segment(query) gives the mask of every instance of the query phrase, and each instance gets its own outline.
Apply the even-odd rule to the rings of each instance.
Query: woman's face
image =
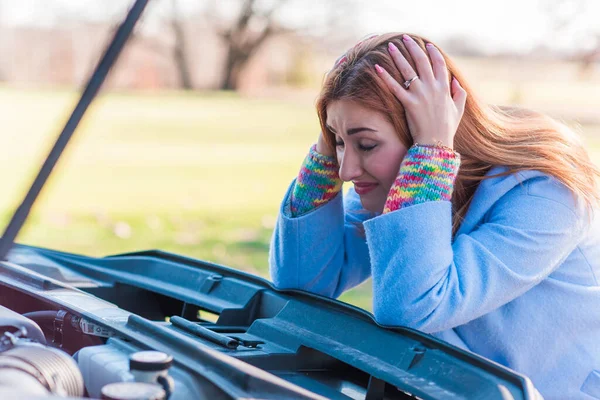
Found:
[[[327,106],[327,125],[329,130],[335,134],[337,159],[340,167],[339,172],[340,178],[344,181],[354,183],[354,187],[361,200],[362,206],[367,210],[374,212],[382,212],[385,204],[388,193],[398,174],[401,162],[407,151],[407,147],[403,145],[391,122],[382,114],[348,100],[336,100]]]

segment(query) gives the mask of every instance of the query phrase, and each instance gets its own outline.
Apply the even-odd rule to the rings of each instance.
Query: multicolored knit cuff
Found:
[[[409,149],[401,164],[400,171],[389,193],[383,210],[383,214],[405,207],[430,201],[450,200],[452,193],[455,179],[460,166],[460,154],[447,148],[427,145],[415,145]]]
[[[342,189],[342,182],[338,174],[338,169],[337,162],[335,158],[323,155],[316,151],[316,145],[313,145],[310,150],[304,161],[297,179],[294,186],[291,196],[290,210],[293,217],[299,216],[312,210],[327,202],[334,197]]]

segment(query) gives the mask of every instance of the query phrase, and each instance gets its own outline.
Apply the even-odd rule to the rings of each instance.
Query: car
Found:
[[[143,399],[226,399],[249,398],[272,399],[534,399],[539,397],[530,379],[503,366],[410,328],[378,326],[371,313],[345,303],[298,290],[277,290],[268,280],[227,267],[158,250],[141,251],[97,258],[13,243],[43,186],[85,112],[90,105],[149,0],[136,0],[100,61],[71,116],[22,203],[11,220],[0,242],[0,397],[26,399],[68,398]]]

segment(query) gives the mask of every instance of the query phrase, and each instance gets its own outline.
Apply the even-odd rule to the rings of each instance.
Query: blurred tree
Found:
[[[220,88],[224,90],[234,90],[238,88],[241,73],[252,58],[268,39],[274,36],[289,33],[295,33],[299,35],[317,36],[321,38],[321,42],[332,41],[339,41],[341,37],[352,35],[354,27],[352,23],[358,13],[355,13],[358,2],[354,0],[301,1],[281,0],[260,1],[256,0],[237,0],[238,8],[232,7],[233,1],[227,2],[221,2],[213,0],[212,5],[208,7],[209,18],[215,26],[226,47],[226,56]],[[219,15],[218,8],[224,9],[229,8],[229,18]],[[302,22],[298,22],[300,13],[303,17]],[[235,9],[232,17],[231,9]]]
[[[581,77],[586,77],[591,70],[595,62],[600,61],[600,30],[596,23],[594,27],[588,27],[582,30],[580,18],[589,15],[589,10],[593,8],[593,2],[598,0],[552,0],[542,3],[542,8],[548,18],[553,36],[553,39],[557,38],[566,33],[572,32],[579,29],[578,36],[569,50],[571,51],[570,56],[580,64],[580,71]]]
[[[270,7],[260,11],[256,5],[256,0],[243,0],[239,13],[229,28],[220,32],[221,37],[225,41],[227,48],[227,53],[223,78],[220,87],[221,90],[233,90],[237,89],[241,72],[250,59],[267,39],[273,35],[283,32],[284,28],[278,25],[274,18],[276,11],[284,5],[288,0],[276,0]]]
[[[208,88],[237,90],[240,86],[240,73],[253,71],[247,68],[259,50],[276,35],[287,35],[282,41],[274,41],[273,47],[284,50],[277,55],[277,63],[265,66],[267,76],[277,76],[284,81],[289,73],[283,69],[296,67],[294,79],[307,80],[299,76],[311,67],[310,60],[291,53],[305,46],[303,57],[327,54],[336,54],[359,37],[361,13],[356,10],[363,7],[358,0],[153,0],[135,30],[121,62],[128,65],[120,68],[111,82],[118,86],[137,87],[147,86],[176,87],[184,89]],[[15,54],[20,49],[26,47],[33,50],[17,58],[0,58],[0,74],[12,81],[17,80],[69,84],[80,84],[97,61],[100,49],[134,0],[117,0],[106,2],[95,0],[31,0],[24,2],[0,0],[0,8],[11,13],[12,18],[10,28],[18,33],[8,38],[7,30],[0,30],[0,50],[5,47]],[[269,62],[270,54],[264,54],[263,62]],[[48,68],[49,60],[54,61],[53,68]]]
[[[178,0],[171,0],[171,13],[170,24],[174,35],[173,56],[179,78],[179,81],[182,89],[189,90],[194,89],[192,78],[189,68],[189,61],[185,31],[183,24],[183,19],[178,6]]]
[[[581,76],[585,78],[590,74],[595,63],[600,62],[600,32],[595,35],[593,39],[594,43],[589,49],[581,51],[576,57],[579,61],[581,66],[580,70]]]

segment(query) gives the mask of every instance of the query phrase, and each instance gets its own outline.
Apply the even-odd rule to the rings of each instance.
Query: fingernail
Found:
[[[426,47],[430,49],[434,48],[433,44],[432,43],[428,43],[427,42]]]
[[[408,35],[404,34],[402,37],[404,41],[409,41],[411,39]]]
[[[375,64],[375,68],[377,72],[381,74],[382,72],[383,74],[383,69],[377,64]]]
[[[388,49],[391,51],[398,51],[398,48],[391,42],[389,42],[388,45]]]

